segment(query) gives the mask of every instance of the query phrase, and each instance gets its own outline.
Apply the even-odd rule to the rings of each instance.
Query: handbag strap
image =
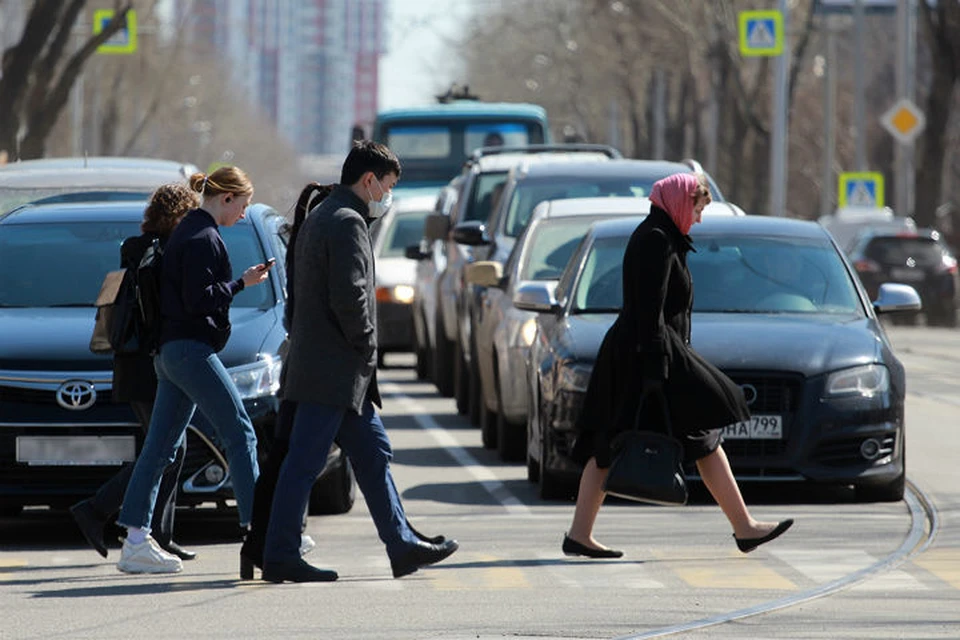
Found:
[[[652,390],[644,392],[639,401],[636,411],[633,430],[642,430],[640,424],[640,418],[646,402],[653,396],[657,396],[657,404],[660,406],[663,419],[667,429],[667,435],[673,437],[672,428],[672,423],[668,409],[666,397],[662,390]]]

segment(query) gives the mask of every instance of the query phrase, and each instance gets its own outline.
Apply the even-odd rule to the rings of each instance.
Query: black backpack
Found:
[[[154,239],[145,252],[137,268],[126,270],[110,314],[108,324],[108,336],[110,345],[115,354],[134,354],[151,355],[155,354],[159,345],[161,323],[160,300],[160,273],[163,252],[158,240]]]

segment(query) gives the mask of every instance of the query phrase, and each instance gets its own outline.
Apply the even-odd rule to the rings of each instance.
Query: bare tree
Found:
[[[72,30],[81,11],[86,6],[86,0],[36,0],[27,18],[20,41],[2,53],[0,84],[0,149],[5,149],[15,158],[29,159],[43,156],[47,139],[68,99],[70,91],[87,61],[96,49],[124,26],[132,3],[116,0],[114,18],[97,34],[90,37],[72,54],[66,52]]]
[[[960,2],[941,2],[932,9],[926,1],[918,3],[926,42],[929,48],[932,71],[925,107],[926,127],[922,137],[917,165],[915,218],[922,226],[934,226],[936,211],[942,200],[943,177],[946,155],[947,134],[955,92],[960,76]]]

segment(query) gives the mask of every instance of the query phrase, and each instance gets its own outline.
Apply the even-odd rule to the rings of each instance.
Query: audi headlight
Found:
[[[577,365],[566,365],[561,369],[559,383],[560,389],[575,392],[586,392],[592,369],[592,367],[583,365],[575,364]]]
[[[826,395],[830,397],[859,395],[868,398],[889,391],[889,372],[885,366],[877,364],[871,364],[838,371],[833,373],[827,378],[826,387]]]
[[[279,387],[282,362],[279,357],[261,354],[257,362],[247,365],[231,368],[229,372],[233,381],[237,388],[242,399],[253,399],[273,395],[278,391]]]

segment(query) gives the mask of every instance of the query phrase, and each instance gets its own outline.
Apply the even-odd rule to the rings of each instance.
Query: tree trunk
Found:
[[[946,138],[945,133],[950,115],[950,104],[956,81],[956,77],[950,77],[948,66],[941,60],[934,58],[934,72],[925,109],[926,125],[917,166],[914,217],[919,226],[934,227],[936,208],[941,204],[942,178],[942,171],[946,150]]]

